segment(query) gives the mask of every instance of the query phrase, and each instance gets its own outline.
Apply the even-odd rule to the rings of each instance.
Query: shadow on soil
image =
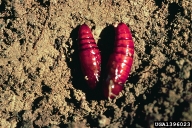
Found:
[[[181,13],[181,15],[184,15],[184,11],[183,7],[179,6],[179,4],[175,3],[170,3],[168,9],[169,14],[167,18],[168,20],[168,25],[167,23],[166,27],[168,30],[167,35],[169,38],[171,40],[173,36],[172,34],[173,34],[174,25],[170,24],[176,22],[174,20],[176,19],[176,15],[179,13]]]

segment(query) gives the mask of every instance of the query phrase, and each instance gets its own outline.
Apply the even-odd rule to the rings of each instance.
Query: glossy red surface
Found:
[[[101,64],[101,57],[100,52],[96,44],[90,29],[86,24],[83,24],[82,26],[81,24],[78,35],[79,50],[79,54],[82,71],[84,75],[88,85],[91,89],[94,89],[96,87],[97,83],[99,80],[101,68],[100,66]]]
[[[112,99],[119,95],[119,94],[122,90],[130,72],[132,65],[133,61],[134,49],[134,42],[133,42],[131,33],[129,29],[126,24],[122,23],[119,23],[117,27],[115,29],[115,41],[113,53],[110,56],[107,66],[107,77],[105,81],[104,82],[103,89],[105,98],[109,98]]]

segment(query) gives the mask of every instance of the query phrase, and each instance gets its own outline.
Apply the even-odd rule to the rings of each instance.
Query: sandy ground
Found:
[[[154,121],[192,121],[192,14],[192,1],[188,0],[136,0],[94,0],[27,0],[27,2],[20,0],[0,0],[0,102],[0,128],[14,127],[25,128],[52,128],[67,127],[71,128],[78,127],[107,127],[112,128],[123,127],[136,128],[148,127],[153,128]],[[129,78],[123,91],[116,99],[111,101],[98,98],[97,94],[102,92],[98,90],[93,92],[89,90],[80,69],[80,64],[78,60],[77,38],[79,26],[86,22],[92,30],[97,43],[102,45],[101,52],[105,54],[104,49],[107,51],[112,47],[110,43],[113,39],[113,29],[112,24],[116,22],[124,22],[130,27],[135,44],[135,48],[134,63]]]

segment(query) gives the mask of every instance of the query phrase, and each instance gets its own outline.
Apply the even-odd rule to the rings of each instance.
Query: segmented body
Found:
[[[97,83],[99,80],[101,68],[100,66],[101,64],[101,57],[100,52],[96,44],[90,29],[86,24],[83,24],[82,26],[81,24],[78,35],[79,50],[79,54],[82,71],[84,75],[86,80],[87,80],[87,83],[91,89],[93,89],[95,88]]]
[[[134,49],[134,44],[133,42],[131,33],[129,29],[126,24],[122,23],[119,23],[117,27],[115,29],[115,41],[113,53],[110,56],[107,66],[107,77],[105,81],[103,86],[104,96],[111,99],[115,98],[122,90],[129,74],[132,66],[133,61]]]

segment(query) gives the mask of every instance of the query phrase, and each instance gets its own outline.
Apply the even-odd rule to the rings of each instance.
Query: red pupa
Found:
[[[80,26],[78,34],[79,53],[79,55],[82,71],[84,75],[88,85],[91,89],[94,89],[96,86],[99,80],[101,68],[101,57],[100,52],[98,48],[97,44],[96,44],[90,29],[86,24],[84,24]]]
[[[109,99],[113,99],[117,96],[119,95],[119,94],[123,89],[125,83],[129,74],[133,63],[134,47],[134,42],[133,42],[131,33],[129,29],[126,24],[122,23],[119,23],[117,27],[115,29],[115,40],[113,52],[110,56],[107,65],[107,76],[104,82],[103,87],[104,97]]]

